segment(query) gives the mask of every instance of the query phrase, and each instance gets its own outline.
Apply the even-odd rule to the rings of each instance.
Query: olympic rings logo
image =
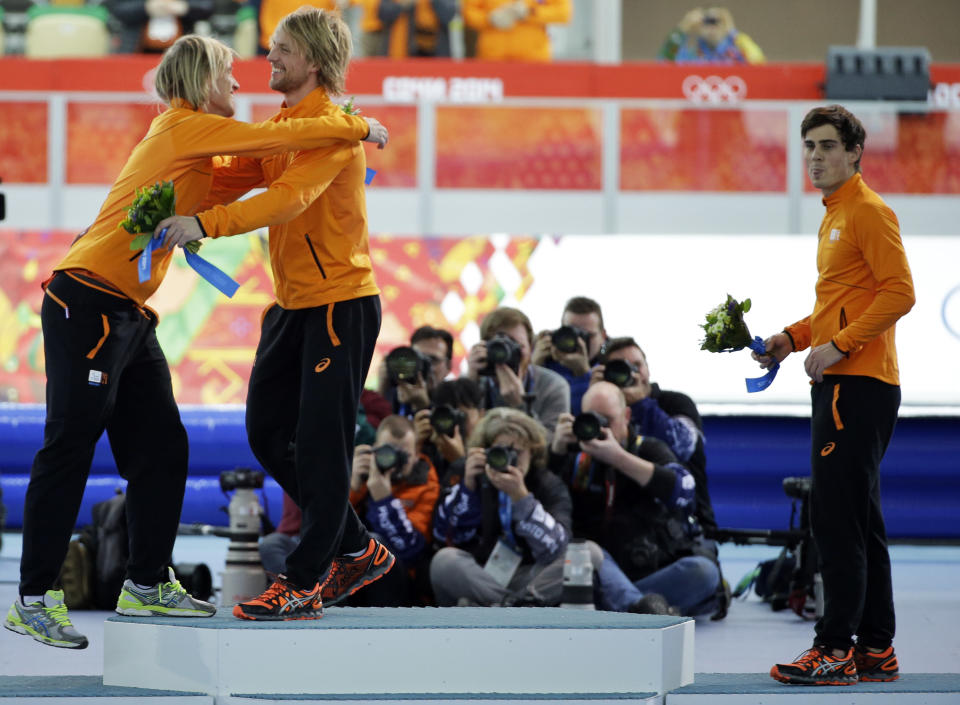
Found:
[[[689,100],[693,102],[714,104],[725,103],[735,103],[745,99],[747,91],[747,84],[743,79],[735,75],[723,77],[713,75],[702,78],[697,75],[689,75],[683,80],[682,87],[683,95]]]

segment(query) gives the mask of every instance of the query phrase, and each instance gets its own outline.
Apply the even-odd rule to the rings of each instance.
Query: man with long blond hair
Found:
[[[250,444],[257,459],[302,510],[301,541],[286,559],[286,569],[261,596],[234,607],[235,617],[257,620],[313,619],[323,617],[322,604],[332,605],[385,574],[395,564],[394,556],[368,533],[348,502],[357,407],[379,334],[381,310],[369,252],[364,182],[366,173],[365,153],[359,145],[343,145],[258,159],[239,159],[218,171],[207,203],[225,202],[260,186],[267,190],[249,199],[199,212],[196,219],[176,218],[157,227],[169,226],[167,242],[172,245],[251,230],[254,220],[270,220],[270,258],[277,301],[266,310],[248,389],[246,425]],[[305,6],[282,19],[272,37],[270,87],[285,97],[279,113],[271,119],[336,115],[342,111],[329,97],[342,93],[352,49],[349,29],[337,14]]]
[[[139,187],[172,179],[180,212],[193,213],[210,187],[213,155],[230,154],[259,157],[287,150],[353,144],[373,132],[367,121],[339,114],[313,119],[249,125],[228,119],[234,112],[233,94],[239,87],[232,73],[233,51],[216,40],[189,35],[181,38],[166,52],[156,73],[155,89],[166,106],[126,162],[92,225],[74,243],[45,283],[41,312],[47,379],[47,412],[43,448],[36,454],[25,499],[20,596],[8,612],[4,627],[52,646],[83,649],[89,642],[68,620],[63,592],[54,588],[77,518],[96,443],[106,429],[120,475],[128,481],[125,505],[131,553],[116,610],[130,616],[210,617],[216,608],[191,597],[167,569],[179,523],[187,472],[188,440],[173,395],[169,367],[155,335],[157,315],[144,304],[162,282],[173,252],[158,250],[152,258],[150,277],[141,282],[130,249],[131,237],[120,225]]]

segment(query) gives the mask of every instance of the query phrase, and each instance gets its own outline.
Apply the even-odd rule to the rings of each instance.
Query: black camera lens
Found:
[[[807,476],[795,476],[793,477],[787,477],[783,479],[782,484],[785,494],[790,497],[803,500],[809,496],[811,488],[811,477]]]
[[[496,376],[496,365],[504,364],[511,368],[516,374],[519,370],[519,366],[522,352],[520,345],[510,337],[502,333],[498,333],[486,342],[486,366],[480,371],[481,375]]]
[[[465,418],[465,414],[461,411],[447,404],[443,404],[436,407],[430,414],[430,422],[433,428],[438,432],[449,437],[453,437],[457,426],[461,424]]]
[[[420,375],[426,380],[431,368],[431,361],[412,347],[397,347],[387,355],[385,362],[390,380],[394,385],[400,382],[406,382],[415,383]]]
[[[221,472],[219,479],[222,491],[227,491],[240,488],[259,489],[263,487],[264,481],[264,472],[247,468],[236,468],[236,469]]]
[[[607,427],[609,423],[608,419],[602,415],[595,412],[587,412],[582,413],[575,417],[573,424],[573,432],[579,441],[587,441],[596,439],[602,437],[602,428]]]
[[[407,462],[407,454],[402,450],[391,444],[384,444],[373,449],[374,459],[378,469],[382,472],[386,472],[393,469],[398,469]]]
[[[633,375],[637,369],[630,363],[621,359],[607,361],[604,366],[604,370],[603,379],[621,388],[629,386],[633,379]]]
[[[516,466],[519,455],[517,450],[509,446],[496,445],[486,449],[486,462],[493,470],[501,472],[507,472],[509,466]]]
[[[589,343],[590,333],[582,329],[572,326],[562,326],[551,333],[551,340],[555,349],[559,352],[566,354],[578,352],[579,348],[579,340],[583,339],[585,343]]]

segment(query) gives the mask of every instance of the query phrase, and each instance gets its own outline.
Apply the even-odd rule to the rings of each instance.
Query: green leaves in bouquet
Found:
[[[355,97],[351,96],[349,99],[340,106],[343,112],[348,115],[359,115],[362,111],[358,108],[356,108],[354,103]]]
[[[738,302],[728,294],[725,302],[716,307],[706,314],[706,322],[699,325],[706,333],[700,349],[712,352],[732,352],[748,347],[752,340],[749,330],[743,318],[743,314],[751,309],[751,299],[746,299],[742,302]]]
[[[127,217],[119,224],[129,233],[135,235],[130,244],[130,249],[135,251],[144,249],[150,241],[156,225],[165,219],[175,214],[176,200],[174,184],[172,180],[157,182],[152,186],[146,187],[137,190],[134,201],[127,210]],[[200,248],[200,242],[191,242],[185,247],[195,254]]]

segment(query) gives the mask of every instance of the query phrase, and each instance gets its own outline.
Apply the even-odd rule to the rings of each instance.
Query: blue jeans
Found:
[[[700,555],[683,557],[663,568],[637,581],[631,581],[607,551],[603,549],[604,560],[597,572],[598,590],[598,603],[601,609],[612,611],[625,611],[647,593],[658,593],[664,596],[670,605],[677,607],[683,615],[691,616],[714,612],[716,605],[715,595],[720,582],[720,573],[716,563]]]

